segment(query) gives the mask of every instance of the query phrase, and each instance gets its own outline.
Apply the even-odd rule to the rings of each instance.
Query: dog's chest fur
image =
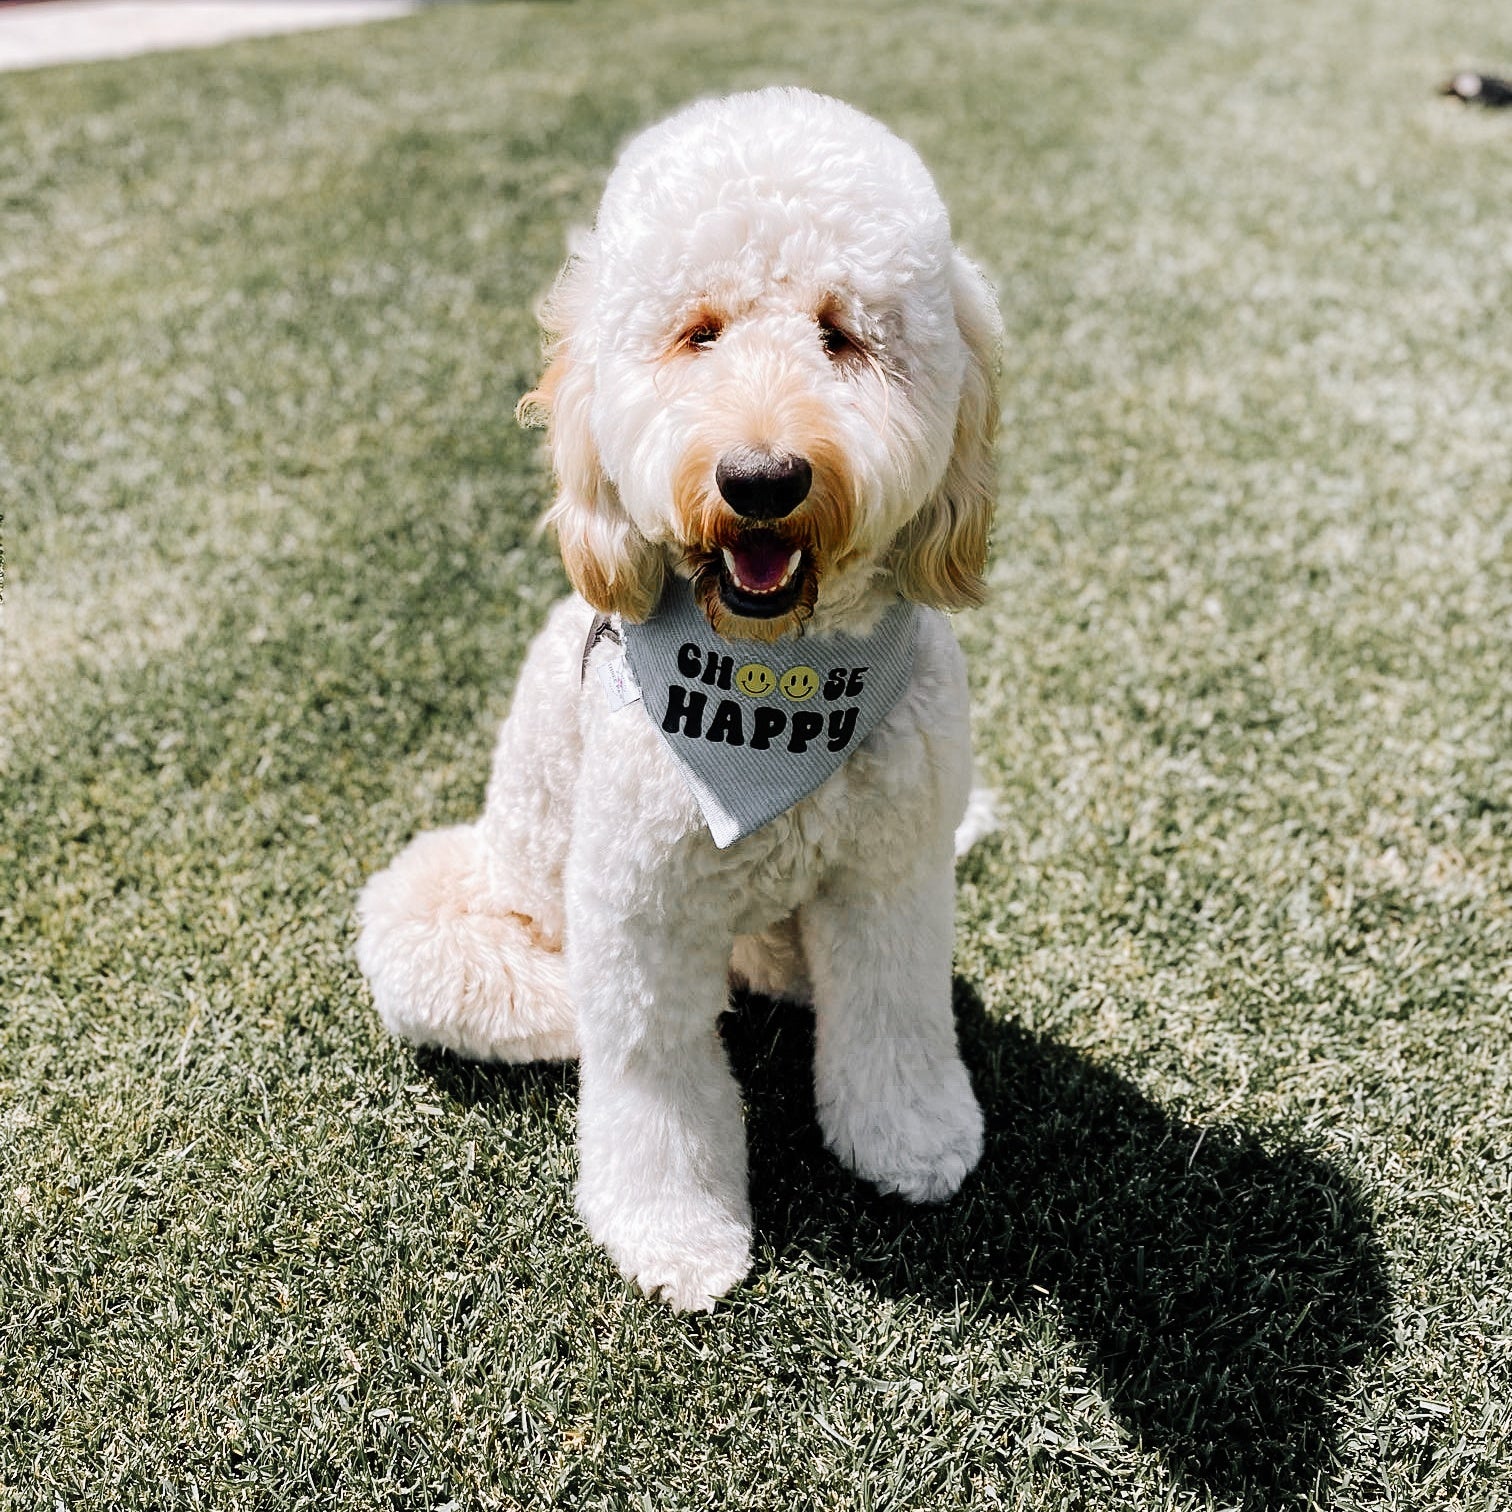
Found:
[[[591,847],[596,870],[613,881],[619,908],[651,918],[697,916],[722,933],[753,934],[786,917],[835,879],[875,876],[880,886],[949,832],[969,786],[970,768],[963,661],[949,628],[940,621],[919,643],[913,680],[900,701],[839,770],[787,812],[724,851],[716,848],[679,767],[641,704],[610,709],[594,676],[585,681],[580,707],[583,742],[575,808],[573,844]],[[608,660],[615,652],[609,646],[593,658]]]

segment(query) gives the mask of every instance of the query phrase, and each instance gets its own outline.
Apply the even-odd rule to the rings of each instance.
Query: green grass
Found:
[[[1512,120],[1435,99],[1435,80],[1456,63],[1508,64],[1505,17],[1493,0],[953,4],[583,3],[440,8],[391,26],[0,78],[0,494],[6,565],[0,745],[0,1506],[23,1508],[1127,1509],[1485,1509],[1512,1504],[1512,260]],[[563,578],[533,526],[548,479],[510,410],[537,370],[531,309],[627,132],[696,93],[776,80],[823,86],[884,117],[921,147],[1006,311],[1002,493],[990,608],[965,618],[983,770],[1004,794],[1005,828],[963,866],[956,987],[964,1048],[991,1121],[985,1164],[951,1207],[921,1214],[873,1197],[824,1155],[812,1122],[804,1017],[747,1002],[728,1032],[748,1093],[758,1254],[751,1280],[710,1318],[678,1318],[631,1295],[572,1217],[574,1073],[564,1068],[480,1069],[385,1039],[351,960],[354,891],[414,830],[474,814],[515,667]]]

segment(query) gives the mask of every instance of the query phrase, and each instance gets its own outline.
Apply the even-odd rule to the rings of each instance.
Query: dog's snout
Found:
[[[726,452],[717,463],[715,478],[720,493],[734,512],[748,519],[769,520],[785,517],[800,505],[809,494],[812,484],[812,467],[805,457],[746,448]]]

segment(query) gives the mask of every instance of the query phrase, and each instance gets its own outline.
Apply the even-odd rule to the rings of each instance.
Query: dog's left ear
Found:
[[[996,373],[1003,327],[994,295],[984,275],[959,251],[954,255],[949,276],[957,325],[968,355],[957,413],[952,453],[941,485],[897,537],[892,555],[899,592],[914,602],[950,611],[979,605],[985,597],[984,573],[997,484],[995,441],[999,416]]]

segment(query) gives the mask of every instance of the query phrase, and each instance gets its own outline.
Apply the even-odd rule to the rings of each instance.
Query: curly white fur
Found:
[[[579,1213],[628,1278],[681,1309],[708,1308],[749,1270],[750,1228],[741,1102],[716,1029],[731,978],[814,1004],[816,1103],[828,1146],[858,1174],[915,1202],[948,1198],[980,1157],[982,1119],[957,1050],[950,1002],[954,839],[967,814],[971,775],[965,665],[944,619],[924,617],[910,689],[840,771],[786,814],[725,850],[716,850],[678,767],[640,706],[614,712],[579,664],[593,609],[646,616],[671,571],[694,577],[712,624],[731,638],[865,631],[896,594],[943,608],[978,600],[993,498],[995,304],[983,279],[952,246],[947,215],[917,154],[877,123],[832,99],[779,88],[695,105],[632,141],[610,179],[593,232],[565,269],[548,308],[552,363],[527,407],[545,414],[559,493],[549,515],[578,594],[558,606],[530,651],[496,749],[485,810],[477,824],[420,836],[362,892],[358,957],[385,1025],[399,1035],[475,1057],[581,1059]],[[719,590],[719,551],[743,529],[715,485],[718,459],[744,447],[812,459],[813,492],[779,527],[803,555],[802,590],[787,613],[751,616]],[[991,816],[975,806],[962,840]]]

